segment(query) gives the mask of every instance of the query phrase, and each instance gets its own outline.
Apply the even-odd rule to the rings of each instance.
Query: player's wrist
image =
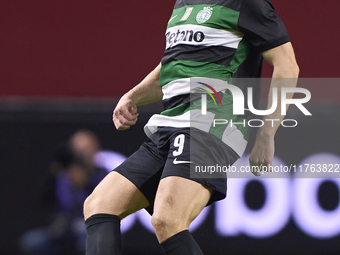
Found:
[[[126,93],[121,97],[121,100],[127,101],[133,104],[137,105],[139,99],[138,98],[132,91],[130,91]]]
[[[259,129],[258,133],[257,134],[257,140],[260,139],[264,141],[268,141],[273,140],[275,136],[276,130],[273,129],[275,128],[270,128],[272,129]]]

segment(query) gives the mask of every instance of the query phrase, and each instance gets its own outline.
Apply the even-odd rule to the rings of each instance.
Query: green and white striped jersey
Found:
[[[249,134],[249,127],[242,125],[230,125],[230,121],[241,123],[245,120],[245,116],[233,116],[232,106],[233,98],[230,91],[223,89],[223,84],[228,84],[233,77],[259,77],[262,69],[262,58],[260,53],[288,42],[289,38],[282,22],[277,15],[274,8],[269,0],[177,0],[166,30],[166,48],[162,60],[162,66],[160,76],[160,86],[162,87],[165,110],[160,114],[153,115],[145,127],[145,131],[148,136],[157,131],[157,126],[167,126],[180,128],[187,127],[194,127],[213,134],[218,137],[240,155],[242,155],[246,147]],[[207,114],[202,116],[201,107],[201,97],[197,97],[197,93],[202,93],[203,89],[201,83],[216,88],[216,92],[221,96],[221,105],[217,105],[212,100],[208,101]],[[213,126],[214,119],[224,119],[229,120],[228,125]]]

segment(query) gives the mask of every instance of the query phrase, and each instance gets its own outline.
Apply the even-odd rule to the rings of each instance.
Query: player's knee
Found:
[[[123,218],[135,211],[134,208],[130,209],[125,205],[124,200],[122,203],[118,203],[118,200],[113,197],[112,195],[108,197],[101,193],[97,192],[94,191],[91,195],[87,197],[84,203],[83,207],[83,211],[85,220],[93,215],[98,214],[110,214],[120,216],[118,217]]]
[[[156,233],[156,234],[159,233],[166,231],[170,231],[175,230],[178,228],[179,228],[183,227],[184,223],[183,220],[179,219],[178,217],[170,216],[166,214],[154,213],[151,219],[151,222],[153,226]]]
[[[151,223],[154,228],[155,232],[158,228],[159,229],[163,227],[164,228],[166,224],[167,223],[165,218],[160,217],[157,215],[153,214],[151,218]]]
[[[84,203],[83,208],[84,214],[84,218],[86,219],[95,214],[102,213],[111,213],[105,208],[107,208],[107,204],[106,206],[107,201],[100,196],[98,196],[95,192],[93,193],[87,197]]]
[[[96,199],[91,195],[89,196],[88,196],[84,202],[83,208],[84,218],[86,219],[95,214],[96,203]]]

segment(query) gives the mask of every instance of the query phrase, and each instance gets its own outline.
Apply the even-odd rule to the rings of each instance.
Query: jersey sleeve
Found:
[[[285,27],[283,23],[277,14],[270,0],[243,0],[238,24],[238,28],[245,36],[245,38],[250,45],[255,48],[256,51],[261,52],[274,48],[290,41],[290,40]]]

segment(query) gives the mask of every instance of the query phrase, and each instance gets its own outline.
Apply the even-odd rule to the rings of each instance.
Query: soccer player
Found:
[[[212,122],[215,115],[232,120],[241,120],[232,114],[232,108],[228,102],[232,102],[231,94],[222,90],[216,91],[222,99],[220,109],[208,102],[207,116],[196,123],[193,118],[201,111],[192,104],[190,83],[195,80],[197,84],[215,85],[228,81],[233,77],[259,77],[263,57],[274,67],[271,89],[286,86],[295,86],[299,71],[290,39],[270,0],[177,0],[166,30],[166,49],[160,64],[138,85],[122,96],[113,113],[113,122],[118,130],[124,130],[135,124],[138,117],[137,106],[163,100],[165,109],[161,114],[153,115],[145,127],[145,131],[149,138],[136,152],[104,179],[87,199],[84,205],[84,212],[88,236],[86,254],[90,255],[121,254],[120,219],[145,207],[152,215],[151,221],[160,244],[165,254],[178,255],[203,254],[187,228],[206,205],[224,198],[226,193],[226,178],[190,178],[190,166],[194,164],[203,165],[207,161],[221,165],[232,165],[243,153],[247,143],[249,128],[243,128],[227,125],[223,127],[214,127]],[[256,141],[250,156],[250,165],[270,165],[274,155],[274,135],[281,121],[275,121],[273,127],[271,122],[266,122],[258,131]],[[275,111],[265,118],[282,120],[279,106]],[[268,107],[272,102],[272,96],[269,92]],[[208,141],[214,145],[206,150]],[[190,147],[196,149],[190,152]]]

